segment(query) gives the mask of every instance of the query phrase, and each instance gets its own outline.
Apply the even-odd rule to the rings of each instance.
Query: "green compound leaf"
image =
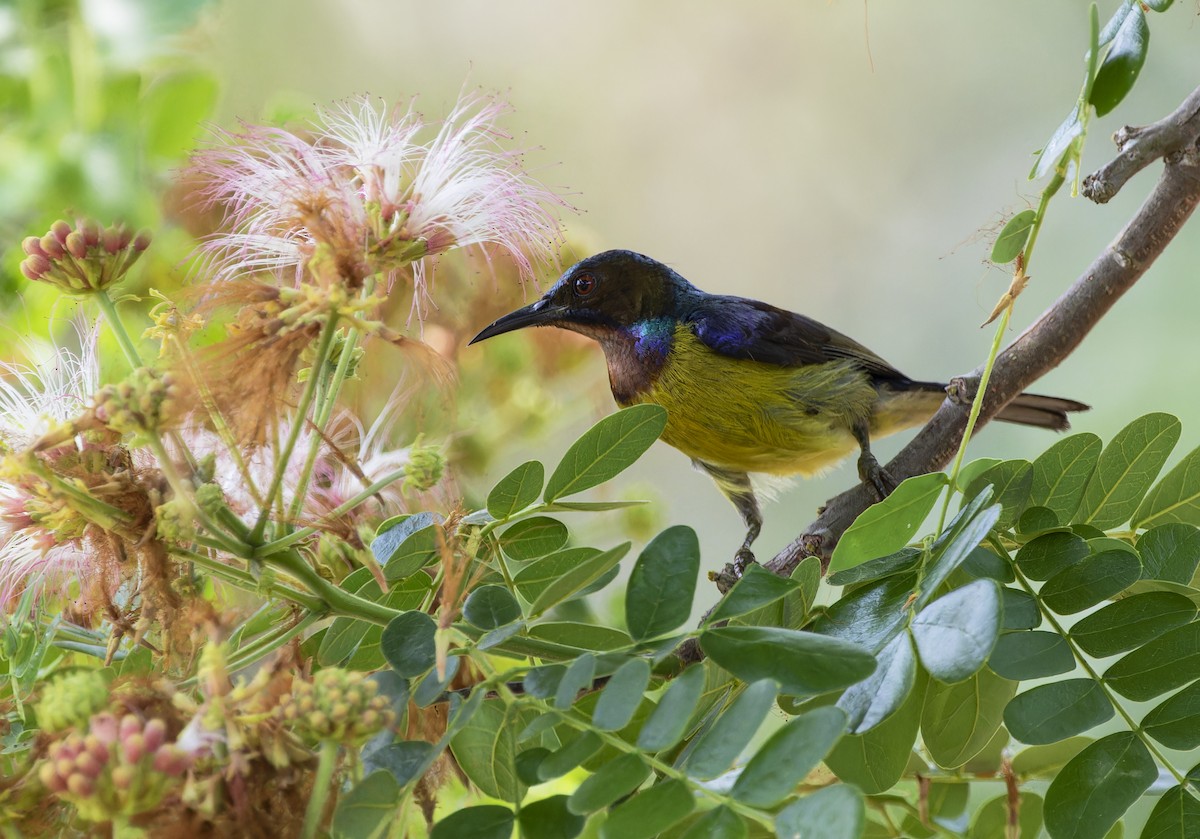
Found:
[[[1070,679],[1037,686],[1013,698],[1004,711],[1004,722],[1011,734],[1020,741],[1032,745],[1049,744],[1083,732],[1110,719],[1114,713],[1113,707],[1100,685],[1090,679]]]
[[[613,809],[600,831],[601,839],[650,839],[688,816],[695,807],[695,798],[683,782],[676,780],[665,780],[640,793]]]
[[[1075,533],[1059,531],[1042,535],[1029,542],[1018,551],[1015,560],[1018,567],[1025,575],[1034,580],[1043,581],[1080,562],[1091,553],[1086,541]]]
[[[778,692],[778,685],[770,679],[764,679],[747,685],[743,691],[708,730],[696,741],[684,767],[690,776],[706,780],[719,776],[729,768],[751,741],[772,707]]]
[[[1074,669],[1076,663],[1069,644],[1062,636],[1054,632],[1035,631],[1031,632],[1012,632],[1001,635],[988,661],[989,666],[998,674],[1006,678],[1017,681],[1048,677],[1068,672]]]
[[[1195,682],[1156,707],[1147,714],[1142,721],[1142,728],[1148,735],[1169,748],[1181,750],[1196,749],[1200,744],[1200,682]]]
[[[993,580],[981,579],[954,590],[925,607],[911,623],[911,631],[922,663],[931,676],[943,683],[961,682],[976,673],[983,666],[996,643],[1001,626],[1001,602],[999,588]]]
[[[779,682],[783,693],[796,696],[813,695],[847,687],[865,678],[875,670],[875,657],[856,644],[839,639],[802,631],[770,627],[732,626],[707,630],[700,635],[701,648],[717,664],[747,682],[769,679]]]
[[[667,411],[658,405],[642,404],[623,409],[603,419],[582,435],[568,450],[550,478],[545,489],[544,499],[548,502],[589,489],[610,479],[626,469],[640,457],[661,434],[665,427]]]
[[[501,700],[486,700],[471,718],[450,740],[450,749],[467,778],[489,797],[515,803],[524,796],[526,789],[519,776],[516,764],[518,733],[538,716],[537,710],[530,706],[506,705]]]
[[[877,656],[878,666],[868,678],[848,688],[838,700],[837,705],[848,715],[848,728],[851,734],[862,734],[878,725],[903,706],[915,685],[917,668],[916,659],[909,636],[903,633],[896,636]]]
[[[1099,436],[1086,432],[1069,436],[1055,443],[1033,462],[1033,480],[1030,492],[1030,505],[1051,509],[1059,523],[1065,524],[1073,519],[1078,510],[1088,483],[1097,465],[1103,446]]]
[[[1158,524],[1177,523],[1200,526],[1200,447],[1190,453],[1167,474],[1147,495],[1132,517],[1131,526],[1135,529],[1147,528]]]
[[[458,810],[436,824],[430,834],[430,839],[510,839],[515,822],[514,814],[509,808],[498,805],[481,805]]]
[[[331,829],[333,837],[351,839],[373,839],[382,835],[395,817],[399,787],[393,775],[387,771],[379,770],[370,774],[340,800],[334,813]]]
[[[642,700],[644,692],[649,684],[651,674],[650,666],[644,659],[636,658],[626,662],[618,668],[601,691],[593,713],[592,722],[599,730],[614,731],[624,728],[630,721]]]
[[[1197,606],[1186,597],[1172,592],[1157,591],[1132,595],[1121,599],[1087,616],[1074,624],[1069,634],[1083,651],[1094,657],[1105,657],[1137,648],[1170,630],[1188,623],[1197,615]]]
[[[748,830],[745,823],[739,815],[723,806],[719,806],[709,811],[693,821],[683,835],[678,839],[745,839],[748,835]]]
[[[916,684],[901,707],[879,724],[862,734],[842,736],[826,759],[827,766],[842,780],[855,785],[866,794],[873,795],[889,790],[900,778],[909,762],[921,720],[922,707],[929,678],[922,672],[918,672]]]
[[[1154,527],[1142,534],[1137,541],[1137,549],[1142,559],[1144,578],[1174,582],[1186,585],[1190,584],[1200,563],[1200,529],[1188,524],[1169,523]]]
[[[688,722],[698,706],[705,686],[705,671],[702,665],[697,664],[690,667],[672,681],[653,712],[641,729],[637,742],[638,748],[648,752],[657,752],[674,746],[685,735]]]
[[[567,621],[550,621],[537,624],[528,628],[527,633],[529,637],[550,641],[584,651],[600,652],[620,649],[630,646],[632,639],[625,633],[615,628],[597,624],[589,624]]]
[[[600,578],[619,563],[631,546],[628,541],[620,545],[584,560],[562,576],[549,582],[532,603],[529,611],[532,616],[538,616],[551,607],[569,598]]]
[[[816,709],[793,719],[771,736],[744,768],[731,790],[731,795],[738,800],[755,807],[770,808],[792,795],[798,783],[819,764],[845,730],[846,714],[836,707],[828,706]]]
[[[1042,178],[1051,171],[1076,140],[1083,134],[1083,125],[1080,118],[1078,105],[1075,105],[1070,113],[1058,127],[1040,152],[1029,175],[1029,180],[1036,180]]]
[[[755,564],[748,567],[742,576],[706,619],[706,623],[711,624],[745,614],[781,599],[801,588],[798,581],[771,573],[760,565]]]
[[[1175,417],[1164,413],[1151,413],[1136,419],[1118,433],[1100,455],[1096,468],[1086,487],[1081,507],[1075,520],[1100,529],[1110,529],[1128,521],[1155,479],[1180,436],[1182,423]]]
[[[486,505],[488,513],[496,520],[503,520],[524,509],[535,502],[542,490],[544,482],[544,467],[539,461],[529,461],[520,465],[498,482],[488,495]]]
[[[558,749],[545,756],[537,763],[536,772],[538,779],[543,782],[559,777],[574,769],[600,750],[604,743],[594,731],[584,731],[565,743]]]
[[[631,573],[625,596],[625,614],[629,632],[634,641],[643,641],[663,635],[681,626],[690,616],[700,563],[699,539],[689,526],[673,526],[659,533],[640,554]]]
[[[895,553],[862,563],[846,570],[831,574],[826,578],[831,585],[844,586],[876,581],[891,576],[914,570],[920,565],[923,553],[919,548],[906,547]]]
[[[567,809],[576,814],[587,814],[607,807],[636,790],[650,775],[650,767],[636,754],[624,754],[607,764],[583,781],[567,801]]]
[[[554,795],[522,806],[518,819],[522,839],[571,839],[581,833],[586,822],[585,818],[570,811],[567,805],[568,799],[567,795]]]
[[[1075,614],[1093,606],[1119,593],[1137,581],[1141,574],[1141,565],[1137,556],[1125,550],[1106,550],[1092,555],[1054,575],[1043,585],[1040,593],[1043,603],[1052,610],[1061,615]]]
[[[1075,736],[1050,744],[1032,746],[1021,751],[1012,758],[1013,772],[1020,778],[1052,778],[1076,755],[1093,742],[1092,738],[1081,736]]]
[[[377,563],[383,568],[385,579],[389,582],[405,579],[417,573],[437,557],[439,549],[439,528],[442,518],[434,513],[424,512],[396,517],[381,524],[371,545],[371,550]]]
[[[931,473],[906,479],[883,501],[873,505],[858,517],[837,543],[828,570],[834,572],[850,568],[869,560],[895,553],[909,543],[945,487],[948,479],[941,473]]]
[[[579,547],[562,550],[529,563],[515,575],[514,584],[518,594],[527,602],[532,602],[553,583],[576,572],[577,568],[587,561],[602,554],[598,549],[589,547]]]
[[[809,794],[783,809],[776,818],[775,825],[776,836],[785,839],[857,839],[862,835],[866,826],[865,803],[861,793],[853,787],[845,785],[837,785],[824,788]]]
[[[1142,839],[1200,839],[1200,800],[1180,786],[1174,786],[1161,797],[1151,813],[1141,833]]]
[[[1115,108],[1124,98],[1132,88],[1146,59],[1151,31],[1139,3],[1133,3],[1113,38],[1111,47],[1095,78],[1089,99],[1098,116],[1104,116]]]
[[[926,694],[922,717],[922,735],[929,754],[939,766],[949,769],[960,767],[985,749],[998,731],[1005,707],[1016,690],[1017,683],[1004,679],[985,668],[966,680],[950,686],[932,681]]]
[[[595,672],[595,656],[589,653],[585,653],[577,658],[569,665],[559,681],[555,693],[554,703],[556,708],[563,710],[570,708],[575,701],[580,691],[591,686]]]
[[[505,530],[499,537],[500,546],[508,556],[519,561],[530,560],[546,556],[563,547],[568,539],[567,527],[557,520],[546,516],[537,516],[519,521]]]
[[[463,606],[463,617],[473,625],[482,629],[494,629],[521,618],[521,610],[519,604],[507,589],[498,585],[488,585],[477,588],[470,593]]]
[[[1200,678],[1200,621],[1173,629],[1126,655],[1108,668],[1103,677],[1110,687],[1127,698],[1137,701],[1148,700]]]
[[[419,676],[433,667],[436,659],[435,637],[437,625],[429,615],[417,610],[403,613],[392,619],[384,629],[380,641],[380,648],[385,659],[395,672],[406,678]]]
[[[995,242],[990,257],[991,261],[997,265],[1002,265],[1013,261],[1023,250],[1031,234],[1033,225],[1037,215],[1034,210],[1026,209],[1013,216],[1004,227]]]
[[[1002,528],[1007,528],[1015,524],[1028,503],[1032,485],[1033,475],[1032,464],[1024,460],[1008,460],[1000,463],[987,470],[977,477],[967,486],[966,497],[970,498],[976,494],[985,486],[991,485],[993,489],[992,502],[1000,504],[1002,509],[997,525]]]
[[[1065,766],[1046,791],[1044,810],[1046,827],[1053,839],[1087,839],[1103,836],[1131,805],[1137,801],[1159,775],[1155,761],[1134,732],[1120,732],[1103,738],[1087,747]]]

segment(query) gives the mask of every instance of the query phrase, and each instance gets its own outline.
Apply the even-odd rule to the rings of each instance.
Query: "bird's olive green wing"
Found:
[[[709,295],[683,317],[698,338],[712,350],[726,356],[789,367],[850,360],[875,379],[908,382],[908,378],[878,355],[852,339],[810,318],[754,300],[736,297]]]

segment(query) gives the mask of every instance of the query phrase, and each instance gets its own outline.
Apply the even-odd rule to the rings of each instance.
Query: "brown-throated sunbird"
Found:
[[[612,394],[621,407],[648,402],[666,407],[669,416],[661,439],[691,457],[693,464],[710,475],[739,512],[748,530],[737,559],[742,563],[754,560],[749,548],[761,530],[762,518],[749,474],[811,475],[837,463],[859,447],[858,475],[882,499],[894,486],[870,450],[870,440],[927,422],[944,400],[946,384],[911,380],[866,347],[812,319],[752,299],[704,293],[666,265],[628,250],[609,250],[578,262],[539,300],[498,319],[473,338],[472,343],[528,326],[558,326],[598,340],[606,357]],[[995,416],[1000,420],[1058,430],[1069,428],[1067,413],[1086,410],[1088,406],[1072,400],[1021,393]]]

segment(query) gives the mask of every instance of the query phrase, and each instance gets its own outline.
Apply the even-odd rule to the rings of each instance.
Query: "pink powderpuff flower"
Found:
[[[340,281],[354,287],[376,273],[393,281],[398,270],[411,263],[417,302],[427,292],[428,258],[459,247],[490,245],[509,253],[524,275],[532,274],[531,260],[548,256],[561,237],[555,210],[567,205],[523,170],[519,153],[503,148],[505,136],[496,123],[510,108],[494,96],[464,96],[444,122],[434,130],[412,106],[391,108],[364,96],[320,112],[312,135],[300,135],[284,129],[247,125],[238,133],[218,132],[215,146],[194,156],[191,171],[207,184],[200,192],[206,206],[224,208],[226,229],[205,242],[209,272],[220,281],[266,270],[296,285],[314,272],[312,260],[321,254],[331,257]]]
[[[30,344],[28,355],[34,360],[27,365],[0,360],[0,452],[10,454],[26,448],[57,424],[81,415],[99,386],[98,329],[93,325],[76,322],[80,351]],[[108,579],[111,575],[96,565],[98,552],[88,548],[85,536],[63,539],[62,534],[40,524],[31,513],[38,479],[20,474],[20,467],[11,464],[0,472],[0,608],[7,608],[30,586],[42,588],[58,586],[65,592],[79,581],[115,586],[117,581]]]

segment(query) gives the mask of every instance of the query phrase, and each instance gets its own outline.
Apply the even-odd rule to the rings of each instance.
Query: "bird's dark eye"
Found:
[[[582,297],[587,297],[593,292],[597,285],[597,281],[593,275],[584,273],[574,279],[574,290],[577,296]]]

